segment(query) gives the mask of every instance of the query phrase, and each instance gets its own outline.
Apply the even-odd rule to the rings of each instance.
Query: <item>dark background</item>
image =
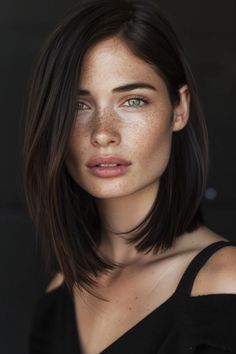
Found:
[[[22,187],[21,166],[21,150],[20,129],[22,117],[22,107],[25,96],[26,84],[29,79],[33,61],[39,48],[43,41],[63,14],[75,1],[56,0],[26,1],[6,0],[1,2],[0,21],[0,38],[1,52],[0,59],[0,95],[1,105],[0,134],[1,171],[0,198],[0,274],[1,278],[0,305],[0,353],[5,354],[27,354],[27,338],[32,310],[35,302],[42,293],[49,279],[44,269],[37,243],[34,228],[26,212]],[[236,216],[235,212],[236,192],[235,182],[236,170],[235,166],[236,144],[235,140],[236,124],[235,110],[236,72],[236,1],[194,0],[163,0],[158,2],[175,27],[186,49],[187,55],[198,83],[209,130],[211,163],[207,191],[202,205],[207,226],[230,240],[236,240]]]

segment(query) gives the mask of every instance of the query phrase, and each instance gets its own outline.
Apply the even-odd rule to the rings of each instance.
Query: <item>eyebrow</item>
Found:
[[[141,82],[137,82],[133,83],[127,84],[112,89],[112,92],[124,92],[134,90],[140,88],[151,89],[149,90],[157,91],[157,89],[153,86],[149,84]],[[78,93],[78,95],[83,96],[91,95],[89,94],[91,93],[87,90],[80,90],[79,88]]]

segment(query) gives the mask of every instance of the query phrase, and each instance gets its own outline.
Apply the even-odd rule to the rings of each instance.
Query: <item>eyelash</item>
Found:
[[[147,99],[143,97],[137,96],[133,96],[129,98],[125,101],[125,103],[132,100],[137,100],[141,102],[141,100],[143,104],[141,105],[134,105],[130,106],[126,105],[126,107],[133,108],[141,108],[147,104],[149,103]],[[80,101],[78,101],[76,106],[77,108],[77,110],[79,110],[79,106],[80,104],[85,105],[87,105],[84,102]]]
[[[130,101],[135,100],[142,102],[144,104],[140,105],[127,106],[125,107],[134,108],[139,108],[145,106],[147,103],[148,105],[148,100],[146,98],[138,96],[134,96],[130,98],[125,101],[126,102]]]

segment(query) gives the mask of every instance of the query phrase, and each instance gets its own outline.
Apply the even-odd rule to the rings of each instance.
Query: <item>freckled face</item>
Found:
[[[130,52],[124,43],[117,38],[109,38],[97,44],[88,50],[83,60],[79,86],[81,93],[78,97],[78,111],[69,142],[69,151],[66,160],[66,166],[73,179],[84,189],[96,198],[111,198],[125,196],[151,189],[158,189],[160,178],[167,166],[169,158],[173,128],[172,123],[173,109],[170,102],[166,86],[164,82],[151,66]],[[131,162],[126,174],[107,178],[94,176],[86,165],[91,158],[100,155],[117,155]],[[144,88],[128,89],[124,91],[114,90],[115,88],[135,83],[146,83],[154,88]],[[88,93],[84,94],[85,89]]]

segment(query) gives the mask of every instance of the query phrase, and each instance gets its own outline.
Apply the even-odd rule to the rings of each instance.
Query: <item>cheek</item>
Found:
[[[75,129],[73,133],[70,137],[68,144],[68,152],[65,160],[65,164],[70,174],[75,177],[76,174],[78,174],[78,170],[80,165],[80,157],[84,155],[86,151],[86,149],[83,145],[83,141],[81,138],[81,129],[79,134],[77,129]]]
[[[146,129],[140,137],[138,143],[137,141],[137,146],[139,146],[139,154],[140,160],[147,170],[151,170],[155,173],[157,168],[159,174],[163,173],[168,163],[171,149],[172,133],[171,125],[166,123],[167,122],[165,119],[165,124],[158,124],[158,122],[149,125],[148,129]]]
[[[86,150],[85,143],[84,143],[89,135],[89,133],[87,125],[83,124],[78,124],[76,121],[73,130],[69,139],[68,146],[69,155],[72,157],[76,158],[77,161],[80,156],[84,156],[80,153],[82,153]]]

